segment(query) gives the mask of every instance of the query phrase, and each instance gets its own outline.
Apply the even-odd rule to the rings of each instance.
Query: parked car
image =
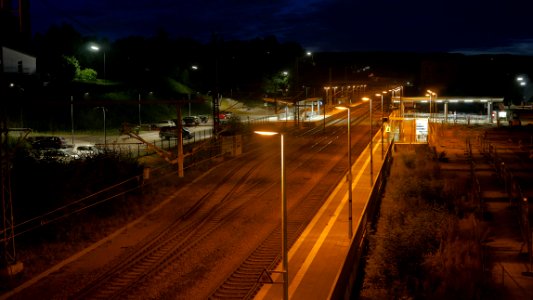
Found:
[[[164,139],[168,140],[172,138],[178,138],[177,133],[178,135],[178,127],[176,126],[165,126],[160,129],[159,135],[161,139]],[[182,128],[182,135],[183,139],[191,139],[194,137],[194,133],[187,129],[186,128]]]
[[[96,145],[88,144],[74,144],[72,149],[72,153],[77,157],[75,158],[84,158],[84,157],[96,155],[101,153],[102,151],[95,146]]]
[[[39,149],[37,150],[48,149],[63,149],[68,147],[68,145],[66,141],[63,137],[53,136],[37,136],[33,137],[29,137],[28,140],[30,143],[33,149]]]
[[[223,111],[219,114],[219,118],[222,119],[230,119],[233,115],[233,113],[228,111]]]
[[[184,117],[183,120],[185,126],[195,126],[199,125],[200,121],[199,117],[195,116],[186,116],[188,117]]]
[[[203,123],[207,123],[209,119],[210,118],[206,115],[200,115],[199,117],[201,122]]]
[[[49,149],[45,149],[37,150],[34,156],[37,160],[51,161],[64,162],[62,163],[68,162],[75,158],[75,156],[71,150],[72,149],[59,149],[47,148]]]
[[[151,126],[150,126],[152,130],[154,130],[165,127],[170,126],[176,126],[176,123],[172,120],[165,120],[160,122],[154,123],[152,123]]]

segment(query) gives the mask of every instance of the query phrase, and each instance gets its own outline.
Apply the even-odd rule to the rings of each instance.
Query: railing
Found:
[[[95,145],[100,149],[113,152],[131,156],[132,157],[140,157],[154,154],[156,152],[146,144],[139,141],[140,142],[128,142],[122,143],[116,142],[112,142],[104,144],[100,143]],[[183,146],[191,145],[204,140],[211,138],[212,134],[212,129],[207,129],[203,130],[194,132],[194,137],[190,139],[183,139]],[[160,139],[151,141],[147,141],[155,146],[161,149],[168,150],[177,147],[178,140],[174,138],[172,139]]]
[[[469,125],[474,124],[486,124],[491,122],[490,118],[486,115],[462,114],[464,113],[456,114],[450,114],[446,115],[442,113],[429,113],[422,112],[418,113],[404,113],[403,118],[427,118],[431,120],[431,122],[437,123],[460,124],[465,124]]]
[[[520,185],[511,171],[507,166],[502,158],[500,157],[496,148],[493,144],[486,142],[486,139],[479,136],[478,140],[480,144],[480,150],[491,163],[500,180],[504,184],[504,188],[508,198],[509,204],[518,208],[518,216],[517,221],[519,225],[523,241],[527,246],[530,266],[530,270],[533,265],[533,245],[532,236],[529,219],[529,206],[528,199],[524,194]],[[502,285],[503,283],[504,273],[507,272],[502,265]]]

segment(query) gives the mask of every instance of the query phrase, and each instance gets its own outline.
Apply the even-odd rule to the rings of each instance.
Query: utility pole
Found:
[[[183,133],[182,126],[181,105],[177,103],[176,109],[177,107],[177,128],[178,132],[177,136],[178,138],[177,142],[178,162],[178,174],[180,178],[184,178],[184,163],[183,142]]]
[[[0,278],[6,277],[10,277],[22,271],[23,267],[23,263],[17,261],[16,256],[14,234],[14,226],[11,181],[11,158],[9,146],[9,131],[7,125],[7,117],[5,114],[6,109],[2,109],[2,113],[0,117],[0,182],[2,209],[0,235]]]

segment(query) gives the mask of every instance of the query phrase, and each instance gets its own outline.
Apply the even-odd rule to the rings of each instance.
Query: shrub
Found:
[[[83,80],[86,81],[93,81],[97,79],[97,73],[94,69],[88,68],[84,68],[86,69],[79,70],[77,73],[77,79]]]
[[[476,225],[474,217],[469,217],[463,220],[458,217],[465,214],[457,212],[466,206],[458,206],[460,200],[467,190],[465,184],[458,184],[458,179],[442,178],[437,160],[433,159],[431,152],[426,147],[425,151],[418,150],[414,153],[400,153],[393,163],[380,209],[380,217],[375,232],[370,238],[370,250],[365,269],[365,275],[361,297],[376,299],[387,298],[392,299],[403,298],[448,299],[456,295],[464,295],[464,299],[472,299],[479,292],[482,281],[480,259],[480,235],[484,231]]]

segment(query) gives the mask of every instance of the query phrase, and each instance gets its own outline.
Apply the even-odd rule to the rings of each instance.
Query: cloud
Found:
[[[532,39],[514,40],[509,43],[497,46],[478,48],[472,48],[456,49],[449,52],[460,53],[468,55],[494,54],[509,54],[514,55],[533,56],[533,37]]]

